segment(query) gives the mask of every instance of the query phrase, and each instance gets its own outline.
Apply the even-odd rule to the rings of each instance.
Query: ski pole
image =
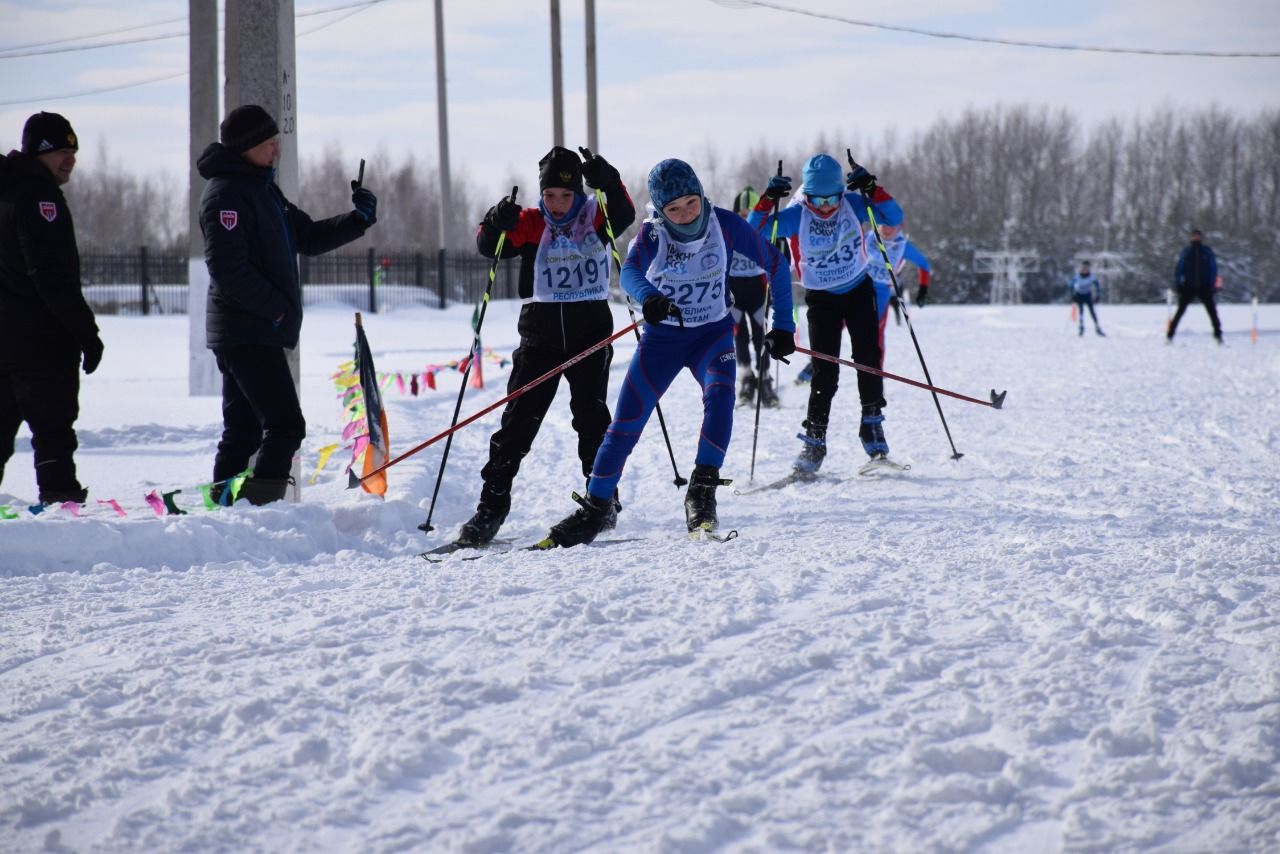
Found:
[[[758,440],[758,436],[763,394],[763,382],[767,344],[761,346],[761,350],[757,365],[757,374],[759,378],[756,396],[751,461],[749,475],[749,482],[753,482]],[[770,244],[776,249],[778,218],[781,208],[781,200],[776,198],[773,214],[773,220]],[[767,320],[771,301],[772,279],[770,278],[765,285],[766,290],[765,294],[764,319]],[[779,159],[777,169],[776,176],[781,178],[783,170],[783,161]],[[750,318],[744,314],[744,321],[750,325]],[[764,324],[761,322],[761,331],[763,335]]]
[[[533,388],[551,378],[558,375],[591,354],[630,332],[638,324],[634,323],[616,332],[502,398],[438,434],[428,439],[361,477],[357,477],[353,472],[349,472],[348,488],[354,488],[363,481],[410,457],[468,425],[502,405],[523,395]]]
[[[602,212],[611,254],[621,280],[622,263],[616,244],[616,238],[612,228],[606,201],[603,192],[597,188],[595,193],[598,204]],[[688,481],[681,476],[674,454],[660,403],[655,403],[655,409],[673,469],[675,486],[679,488],[687,485]],[[626,295],[628,314],[636,331],[635,338],[639,342],[640,334],[630,295]],[[580,152],[585,160],[589,161],[595,156],[588,147],[579,147]]]
[[[866,209],[881,257],[889,274],[894,291],[901,303],[902,292],[880,235],[872,204],[860,188],[858,192]],[[932,381],[908,312],[903,304],[902,313],[927,382],[932,386]],[[933,399],[952,452],[951,459],[958,460],[964,455],[956,448],[936,393],[933,393]],[[856,169],[858,165],[852,156],[851,149],[846,149],[847,158],[851,168]]]
[[[456,425],[467,386],[470,372],[476,359],[480,357],[481,341],[481,331],[505,242],[506,232],[502,231],[499,236],[495,251],[494,261],[491,267],[486,288],[481,298],[475,327],[471,353],[463,372],[461,383],[450,426]],[[417,527],[426,533],[435,529],[431,523],[452,444],[452,436],[450,432],[444,448],[426,520]],[[519,188],[514,185],[509,200],[514,203]]]
[[[935,394],[941,394],[965,401],[1001,410],[1008,390],[997,393],[993,388],[989,400],[983,400],[945,389],[929,383],[925,383],[855,362],[797,346],[796,352],[837,364],[848,366],[860,371],[876,375],[928,390]]]

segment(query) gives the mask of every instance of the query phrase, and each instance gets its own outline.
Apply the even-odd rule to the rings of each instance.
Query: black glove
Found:
[[[764,195],[776,202],[792,192],[792,183],[789,176],[773,176],[770,180],[766,188]]]
[[[352,203],[356,213],[364,222],[367,226],[376,223],[377,219],[376,214],[377,200],[375,195],[370,190],[359,185],[353,179],[351,183],[352,189]]]
[[[487,212],[484,222],[495,230],[502,232],[510,231],[517,226],[521,210],[520,206],[509,198],[505,197]]]
[[[672,303],[665,295],[655,293],[646,298],[642,307],[643,318],[649,323],[656,325],[660,324],[671,315]]]
[[[103,343],[99,337],[95,336],[93,340],[83,348],[83,369],[86,375],[93,373],[99,365],[104,351],[104,347]]]
[[[620,173],[601,156],[595,155],[583,163],[581,170],[583,178],[588,187],[595,189],[605,189],[614,187],[621,183]]]
[[[795,351],[794,332],[773,328],[765,336],[765,343],[771,357],[777,359],[792,355]]]
[[[922,285],[918,288],[915,297],[915,303],[917,307],[923,307],[927,300],[927,296],[928,286]]]
[[[846,188],[851,191],[859,191],[869,195],[876,189],[876,177],[863,167],[856,164],[846,175]]]

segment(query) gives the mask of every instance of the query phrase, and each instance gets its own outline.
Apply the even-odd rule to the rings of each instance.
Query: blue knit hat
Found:
[[[651,170],[648,177],[648,189],[651,201],[659,211],[672,201],[687,195],[703,196],[703,187],[690,165],[679,159],[670,158],[662,161]]]
[[[845,188],[841,165],[836,159],[826,154],[818,154],[809,159],[804,166],[802,190],[806,196],[813,197],[832,196],[843,192]]]

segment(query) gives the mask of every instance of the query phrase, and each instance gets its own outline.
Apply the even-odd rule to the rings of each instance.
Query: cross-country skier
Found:
[[[1077,308],[1078,330],[1078,335],[1083,336],[1084,332],[1084,312],[1087,307],[1098,336],[1105,336],[1099,325],[1094,305],[1096,300],[1100,295],[1101,286],[1099,280],[1091,271],[1091,266],[1089,260],[1082,260],[1078,273],[1073,276],[1069,284],[1070,295]]]
[[[519,319],[520,344],[513,354],[508,389],[511,393],[612,334],[614,320],[608,303],[609,255],[605,217],[595,198],[585,195],[583,184],[603,191],[613,232],[620,233],[633,223],[636,209],[616,169],[598,154],[584,164],[577,153],[556,145],[539,162],[539,206],[524,209],[505,198],[489,209],[477,231],[477,247],[482,255],[494,258],[503,232],[502,258],[520,256],[519,293],[524,302]],[[476,511],[458,532],[457,543],[481,546],[493,539],[509,512],[512,483],[555,396],[559,382],[558,375],[505,405],[499,429],[491,436],[488,462],[480,472],[483,483]],[[610,421],[607,395],[612,346],[604,347],[563,371],[570,389],[570,407],[583,474],[587,476]],[[603,523],[613,526],[618,508],[607,492]]]
[[[891,227],[902,224],[902,209],[865,168],[858,166],[844,176],[839,161],[827,154],[817,154],[806,163],[803,173],[804,203],[781,210],[778,215],[778,236],[797,237],[797,264],[802,272],[811,349],[839,357],[842,324],[849,329],[854,360],[867,366],[880,366],[879,317],[875,286],[868,273],[868,251],[879,252],[866,244],[862,226],[869,220],[861,192],[874,207],[877,222]],[[815,475],[823,461],[832,400],[838,386],[839,366],[819,359],[814,366],[804,430],[802,450],[793,466],[797,472]],[[883,380],[876,375],[858,371],[857,379],[862,410],[859,433],[865,452],[874,460],[886,458],[889,450],[883,428]],[[774,176],[749,220],[753,225],[760,226],[792,188],[790,177]]]
[[[730,310],[735,326],[735,347],[741,375],[738,394],[739,404],[754,405],[758,387],[762,405],[773,408],[778,406],[779,402],[769,371],[769,359],[764,347],[764,334],[766,303],[766,278],[763,270],[739,251],[732,256],[729,287],[733,300]],[[749,185],[734,199],[734,211],[745,219],[759,200],[759,194]],[[752,368],[758,365],[761,373],[758,379]]]
[[[728,281],[732,253],[737,250],[764,270],[774,291],[773,327],[764,338],[773,357],[784,357],[795,351],[790,295],[790,270],[775,248],[734,212],[711,206],[693,169],[684,161],[669,158],[656,165],[648,176],[648,188],[654,212],[643,224],[622,268],[621,287],[643,307],[644,330],[618,397],[613,420],[595,458],[587,492],[577,510],[551,528],[546,545],[569,546],[591,542],[608,524],[611,504],[626,461],[657,402],[682,369],[688,368],[703,390],[703,415],[693,473],[684,499],[688,531],[713,530],[718,526],[715,491],[721,483],[720,470],[731,438],[734,405],[735,361]]]
[[[1210,318],[1214,338],[1219,344],[1223,344],[1222,329],[1215,302],[1215,292],[1218,282],[1216,256],[1212,249],[1203,242],[1203,233],[1198,229],[1193,229],[1190,234],[1190,242],[1181,252],[1175,270],[1175,281],[1178,303],[1177,309],[1167,326],[1166,342],[1171,344],[1178,325],[1190,302],[1199,298]]]

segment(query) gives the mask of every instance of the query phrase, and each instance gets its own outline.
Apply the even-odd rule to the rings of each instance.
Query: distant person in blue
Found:
[[[643,222],[621,271],[621,286],[643,309],[643,334],[629,366],[606,436],[596,456],[585,497],[574,496],[581,506],[549,531],[550,544],[563,547],[592,542],[604,528],[613,496],[627,460],[657,402],[681,370],[687,368],[702,387],[703,415],[694,467],[684,501],[688,531],[715,530],[718,525],[715,493],[731,436],[735,396],[736,364],[728,283],[731,256],[737,251],[759,266],[769,278],[774,291],[773,327],[765,336],[766,346],[775,358],[795,352],[789,268],[776,249],[733,211],[712,207],[694,170],[683,160],[667,159],[657,164],[648,175],[648,190],[655,213]]]
[[[920,306],[928,287],[930,268],[927,259],[907,236],[904,226],[880,225],[880,237],[893,270],[894,277],[900,276],[908,260],[916,265],[919,271],[921,284],[916,297],[916,304]],[[868,224],[866,231],[869,260],[868,272],[875,284],[879,322],[879,338],[881,349],[881,364],[877,367],[883,367],[884,348],[884,332],[887,322],[888,311],[891,306],[897,315],[900,311],[893,281],[875,243],[875,237]]]
[[[1190,241],[1179,257],[1175,272],[1175,284],[1178,301],[1177,310],[1169,322],[1166,337],[1166,342],[1172,342],[1179,322],[1190,302],[1198,298],[1204,305],[1212,325],[1214,338],[1219,344],[1223,343],[1221,326],[1215,303],[1215,291],[1218,277],[1216,257],[1212,249],[1203,243],[1203,233],[1198,229],[1193,229],[1190,234]]]
[[[1092,319],[1096,335],[1106,337],[1100,327],[1095,310],[1095,300],[1099,298],[1101,289],[1100,281],[1091,271],[1091,266],[1089,260],[1083,260],[1080,265],[1079,272],[1072,277],[1069,286],[1070,296],[1077,309],[1078,335],[1083,336],[1085,329],[1085,321],[1084,314],[1086,307]]]
[[[840,163],[828,154],[818,154],[806,161],[803,172],[804,202],[778,212],[778,236],[796,239],[797,265],[802,274],[811,347],[815,351],[839,357],[843,326],[849,330],[854,361],[870,366],[881,365],[880,318],[876,289],[868,270],[869,252],[879,252],[874,246],[868,247],[863,228],[869,221],[863,193],[873,206],[878,224],[897,227],[903,222],[902,209],[865,168],[857,166],[844,176]],[[804,475],[816,474],[825,457],[831,403],[838,386],[839,366],[824,360],[815,361],[803,434],[798,435],[804,444],[793,468]],[[861,407],[860,437],[865,451],[873,460],[886,458],[889,450],[883,428],[885,402],[882,377],[858,371],[857,378]],[[748,222],[759,228],[792,187],[790,177],[774,176]]]

